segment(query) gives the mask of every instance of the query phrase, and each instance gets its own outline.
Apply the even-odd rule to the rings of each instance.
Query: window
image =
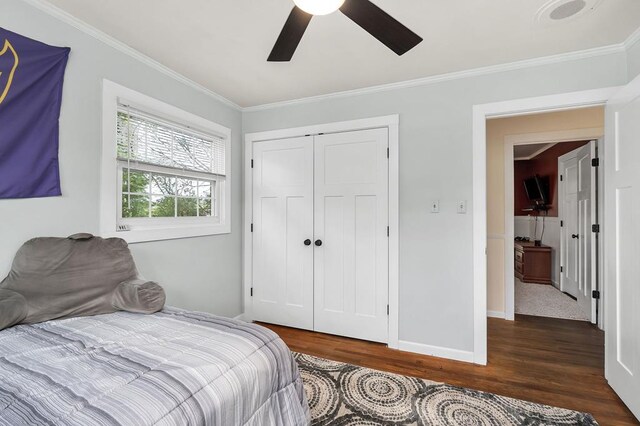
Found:
[[[103,235],[117,235],[131,242],[229,233],[229,167],[230,130],[176,108],[109,82],[105,81],[104,92],[104,132],[103,149],[103,171],[101,227]]]

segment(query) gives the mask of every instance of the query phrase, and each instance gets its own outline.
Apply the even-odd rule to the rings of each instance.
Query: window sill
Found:
[[[137,243],[188,238],[226,234],[231,233],[230,224],[211,224],[206,225],[154,228],[140,229],[134,229],[127,231],[102,232],[102,236],[106,238],[111,237],[121,238],[130,243]]]

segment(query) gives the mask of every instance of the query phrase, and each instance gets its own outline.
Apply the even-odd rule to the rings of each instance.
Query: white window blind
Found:
[[[129,106],[120,104],[118,108],[117,131],[117,153],[118,159],[132,163],[138,163],[154,165],[170,168],[204,173],[221,176],[225,176],[225,143],[224,139],[202,133],[179,124],[170,122],[138,110]]]

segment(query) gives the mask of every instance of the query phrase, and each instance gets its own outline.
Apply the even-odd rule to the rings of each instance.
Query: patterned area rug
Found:
[[[513,399],[492,394],[355,366],[302,354],[295,354],[300,370],[311,411],[312,425],[352,426],[359,425],[431,425],[463,426],[487,425],[493,426],[516,425],[539,426],[564,425],[598,425],[593,417],[589,414]]]

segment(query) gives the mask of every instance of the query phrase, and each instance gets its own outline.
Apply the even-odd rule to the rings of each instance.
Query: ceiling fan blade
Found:
[[[289,16],[268,58],[269,62],[283,62],[290,61],[308,26],[311,20],[312,16],[295,6]]]
[[[369,33],[392,50],[398,55],[402,55],[424,40],[419,36],[396,20],[369,0],[346,0],[339,10]]]

